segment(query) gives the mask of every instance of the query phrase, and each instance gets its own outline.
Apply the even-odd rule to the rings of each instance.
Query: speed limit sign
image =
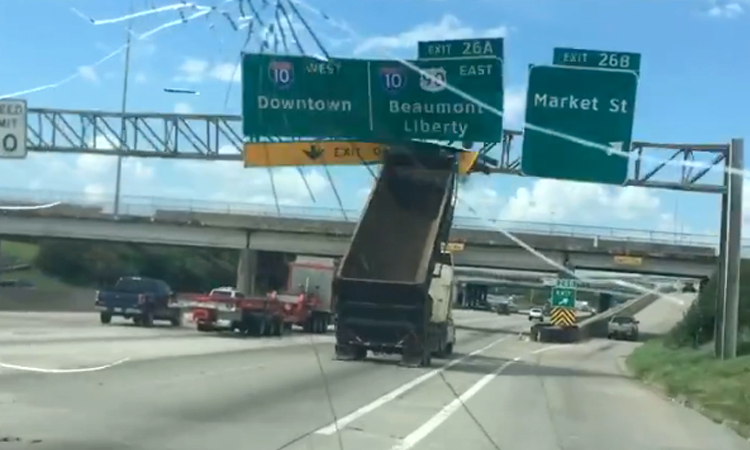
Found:
[[[27,130],[27,105],[25,100],[13,99],[0,100],[0,158],[25,158],[27,154],[26,142]]]

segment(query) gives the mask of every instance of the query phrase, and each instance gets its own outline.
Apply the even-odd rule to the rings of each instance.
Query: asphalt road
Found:
[[[750,449],[747,443],[724,428],[660,396],[620,373],[618,360],[634,343],[603,341],[567,346],[555,346],[522,340],[517,333],[529,325],[525,316],[500,316],[485,312],[457,311],[458,345],[451,361],[436,360],[432,369],[409,369],[398,366],[395,358],[380,357],[361,362],[334,361],[331,336],[248,339],[197,333],[187,327],[143,329],[125,325],[101,326],[93,314],[0,313],[0,450],[23,448],[73,450],[250,448],[262,450],[290,449],[415,450],[460,448],[516,450],[720,449],[725,450]],[[677,317],[684,306],[663,299],[642,313],[642,326],[654,323],[663,327],[669,318],[649,318],[649,313]]]

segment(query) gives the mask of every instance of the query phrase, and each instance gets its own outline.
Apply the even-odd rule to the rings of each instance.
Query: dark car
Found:
[[[100,319],[103,324],[109,324],[113,317],[117,316],[133,320],[136,325],[151,326],[155,320],[169,321],[173,326],[182,326],[182,309],[171,304],[175,299],[175,295],[168,284],[161,280],[142,277],[121,277],[112,289],[97,292],[96,297],[95,307],[100,313]]]

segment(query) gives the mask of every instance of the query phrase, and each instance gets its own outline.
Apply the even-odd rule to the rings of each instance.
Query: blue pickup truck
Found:
[[[142,277],[121,277],[111,290],[98,291],[96,295],[95,309],[99,311],[101,323],[109,324],[113,317],[117,316],[132,320],[136,325],[147,327],[153,325],[154,320],[170,321],[171,325],[177,327],[182,325],[183,311],[173,303],[176,299],[174,293],[168,284],[161,280]]]

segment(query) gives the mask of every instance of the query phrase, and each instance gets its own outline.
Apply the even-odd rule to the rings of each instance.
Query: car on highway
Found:
[[[619,315],[621,316],[614,316],[608,324],[608,339],[622,339],[634,341],[638,341],[639,331],[639,321],[631,316]]]
[[[529,311],[528,316],[528,320],[530,321],[537,320],[542,321],[544,316],[543,312],[541,308],[531,308]]]
[[[95,309],[100,312],[100,320],[102,324],[109,324],[113,317],[118,316],[133,320],[136,325],[150,327],[155,320],[169,321],[174,327],[182,326],[182,310],[174,305],[176,296],[168,284],[161,280],[142,277],[121,277],[112,288],[107,290],[97,291],[95,301]]]

